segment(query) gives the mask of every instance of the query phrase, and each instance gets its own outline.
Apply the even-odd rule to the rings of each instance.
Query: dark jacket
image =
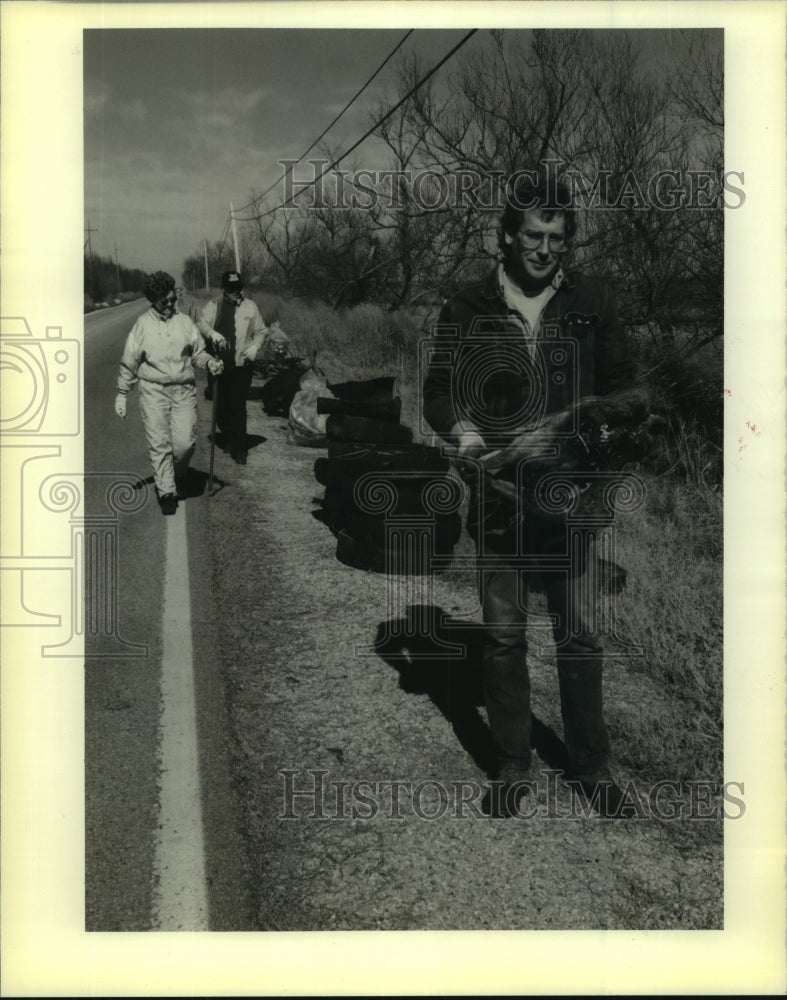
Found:
[[[618,319],[615,301],[604,281],[569,271],[544,309],[537,338],[528,345],[522,325],[511,316],[499,286],[497,267],[484,281],[466,287],[445,303],[427,348],[427,371],[423,388],[423,413],[430,426],[446,440],[457,420],[469,421],[478,428],[489,445],[503,445],[509,437],[528,427],[535,427],[548,414],[562,410],[583,396],[605,394],[634,383],[634,365]]]

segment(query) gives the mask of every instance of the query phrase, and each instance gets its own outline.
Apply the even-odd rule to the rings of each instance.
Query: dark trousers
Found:
[[[564,732],[572,773],[585,776],[604,771],[609,756],[609,741],[602,708],[602,644],[596,619],[597,592],[594,542],[590,536],[584,541],[574,538],[569,569],[541,572],[549,613],[552,617]],[[479,577],[484,621],[483,670],[487,714],[500,766],[526,770],[531,761],[531,713],[526,630],[529,573],[504,564],[511,548],[495,546],[500,557],[501,568],[482,568]],[[567,545],[564,527],[530,520],[521,551],[527,555],[558,554]],[[495,556],[487,537],[486,556]]]
[[[217,414],[217,426],[224,436],[226,447],[233,451],[246,451],[246,436],[247,418],[246,411],[246,399],[252,381],[253,369],[251,365],[227,367],[220,376],[214,378],[213,391],[218,387]]]

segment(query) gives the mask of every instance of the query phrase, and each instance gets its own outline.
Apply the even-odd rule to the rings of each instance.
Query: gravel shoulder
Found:
[[[452,571],[432,579],[396,578],[350,568],[336,561],[334,536],[313,514],[323,490],[313,477],[314,460],[326,452],[288,444],[284,419],[267,417],[257,401],[247,403],[252,447],[244,468],[216,450],[216,473],[223,487],[207,500],[234,783],[240,801],[254,919],[261,930],[712,929],[723,927],[723,841],[721,820],[662,820],[652,817],[615,823],[581,815],[549,762],[543,762],[532,818],[501,821],[478,817],[476,807],[488,782],[489,736],[475,673],[469,667],[480,618],[473,573]],[[444,617],[444,643],[464,645],[467,656],[428,662],[418,658],[424,647],[406,628],[412,606],[438,607]],[[547,649],[531,669],[535,706],[545,747],[561,735],[556,675]],[[615,715],[654,697],[646,676],[612,660],[605,684],[613,744]],[[620,759],[616,764],[620,780],[639,779]],[[200,397],[201,428],[209,428],[209,404]],[[535,638],[546,622],[533,621]]]

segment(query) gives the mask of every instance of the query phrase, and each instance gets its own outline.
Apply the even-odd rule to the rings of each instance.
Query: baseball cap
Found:
[[[228,291],[240,291],[243,287],[243,282],[240,273],[236,271],[227,271],[222,274],[221,282],[222,288]]]

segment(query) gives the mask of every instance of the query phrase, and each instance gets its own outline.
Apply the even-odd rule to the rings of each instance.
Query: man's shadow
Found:
[[[378,655],[398,672],[400,689],[412,694],[426,694],[450,724],[460,744],[482,771],[492,778],[496,778],[497,768],[496,755],[491,733],[478,710],[484,703],[482,667],[483,624],[452,617],[435,605],[410,605],[405,617],[382,622],[378,627],[374,648]],[[564,743],[551,728],[532,715],[531,746],[551,769],[564,770],[568,769],[568,754]]]
[[[267,442],[267,438],[263,435],[247,433],[245,441],[247,451]],[[226,436],[222,432],[217,430],[215,434],[215,446],[224,451],[229,450],[229,442]],[[207,436],[208,443],[211,439],[210,432]]]

